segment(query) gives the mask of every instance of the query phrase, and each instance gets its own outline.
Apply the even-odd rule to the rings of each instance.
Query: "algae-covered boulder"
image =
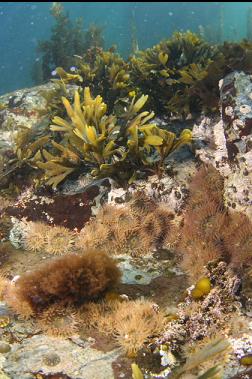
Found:
[[[30,129],[34,127],[42,129],[49,125],[50,121],[48,117],[48,107],[50,107],[57,90],[53,82],[48,82],[48,83],[38,86],[30,88],[20,89],[10,93],[0,96],[0,153],[3,148],[6,149],[13,147],[13,133],[18,131],[21,128],[26,128]],[[76,86],[72,85],[67,86],[67,91],[71,92]]]

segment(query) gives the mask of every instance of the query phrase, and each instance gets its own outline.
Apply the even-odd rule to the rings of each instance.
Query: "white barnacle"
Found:
[[[233,117],[234,115],[234,111],[232,106],[227,106],[225,109],[225,114],[228,116]]]
[[[223,80],[222,78],[219,82],[219,89],[221,89],[223,85]]]
[[[241,105],[239,109],[242,114],[247,114],[251,112],[251,107],[248,105],[245,104]]]
[[[244,126],[244,122],[242,120],[238,119],[237,119],[233,121],[232,125],[234,129],[234,130],[238,130],[243,128]]]

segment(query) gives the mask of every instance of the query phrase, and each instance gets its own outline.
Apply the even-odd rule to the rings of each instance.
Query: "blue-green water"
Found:
[[[134,17],[139,48],[144,49],[171,35],[174,30],[190,30],[198,32],[203,25],[204,29],[209,26],[214,30],[219,27],[220,19],[224,20],[222,40],[239,40],[247,36],[247,12],[252,3],[240,2],[227,3],[215,2],[199,3],[193,2],[189,3],[183,2],[124,2],[107,2],[103,3],[97,2],[64,2],[64,9],[69,12],[72,21],[77,17],[83,17],[83,26],[86,31],[92,22],[103,27],[106,48],[116,43],[119,52],[126,58],[131,52],[131,32],[132,18]],[[43,3],[39,2],[2,2],[0,6],[0,30],[1,34],[0,47],[0,94],[20,88],[34,85],[31,76],[32,65],[41,58],[36,49],[39,40],[49,39],[54,20],[50,13],[52,2]]]

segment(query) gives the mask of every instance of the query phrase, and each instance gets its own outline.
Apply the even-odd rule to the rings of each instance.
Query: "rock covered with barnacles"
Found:
[[[246,214],[252,220],[252,118],[252,83],[250,75],[238,72],[229,75],[220,82],[220,103],[221,119],[213,119],[206,117],[202,118],[199,122],[194,125],[193,134],[196,141],[196,155],[201,162],[208,164],[212,164],[222,175],[224,179],[224,195],[225,205],[231,210],[240,211]]]
[[[210,278],[212,288],[208,295],[201,300],[196,300],[191,296],[190,291],[184,302],[180,304],[176,320],[172,321],[160,342],[169,344],[174,350],[178,349],[180,345],[190,341],[196,341],[213,334],[218,329],[225,326],[231,315],[236,309],[239,310],[241,306],[239,302],[238,293],[240,289],[241,281],[231,270],[227,268],[227,264],[223,262],[216,263],[210,262],[206,269],[205,276]]]
[[[226,263],[221,262],[210,262],[205,269],[204,275],[210,279],[212,287],[210,291],[205,297],[198,299],[193,299],[193,287],[188,289],[188,294],[183,303],[179,304],[175,314],[170,313],[172,321],[170,321],[166,327],[166,331],[158,342],[160,351],[166,346],[169,354],[184,354],[191,351],[200,353],[205,341],[209,344],[209,349],[212,341],[213,345],[218,340],[226,341],[228,348],[223,363],[223,379],[228,379],[240,373],[245,372],[245,368],[240,362],[241,358],[251,352],[252,334],[252,326],[251,319],[244,314],[244,310],[241,303],[241,280],[236,276],[232,270],[228,268]],[[164,372],[168,370],[170,363],[168,362]]]
[[[196,170],[196,164],[194,159],[191,159],[185,162],[180,162],[170,161],[167,165],[171,171],[170,170],[170,175],[164,175],[161,179],[157,175],[153,175],[146,179],[137,180],[126,189],[114,187],[113,185],[108,194],[108,204],[120,204],[125,202],[132,197],[133,194],[137,192],[143,192],[148,196],[155,199],[158,202],[166,203],[175,214],[180,214],[183,206],[188,196],[188,185]]]
[[[219,84],[220,92],[220,107],[224,130],[227,142],[227,150],[229,159],[232,160],[240,153],[244,154],[251,150],[252,146],[252,76],[241,72],[233,72],[225,77]]]

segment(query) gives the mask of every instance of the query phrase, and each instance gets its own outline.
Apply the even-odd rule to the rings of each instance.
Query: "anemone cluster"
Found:
[[[201,275],[203,267],[207,265],[208,262],[221,259],[227,263],[234,269],[239,272],[243,272],[246,267],[252,263],[252,257],[251,253],[252,245],[252,224],[245,214],[238,212],[231,212],[224,207],[223,194],[223,179],[216,169],[211,166],[207,167],[202,166],[191,182],[189,190],[190,194],[184,217],[183,224],[179,232],[180,236],[178,247],[180,252],[182,268],[186,271],[192,280],[197,280]]]
[[[174,239],[174,214],[165,204],[159,204],[139,190],[134,194],[132,200],[122,207],[110,205],[106,205],[100,209],[96,217],[90,220],[81,231],[77,237],[76,246],[81,249],[85,246],[92,248],[104,248],[114,254],[130,254],[133,256],[142,256],[150,254],[156,249],[168,246]]]

